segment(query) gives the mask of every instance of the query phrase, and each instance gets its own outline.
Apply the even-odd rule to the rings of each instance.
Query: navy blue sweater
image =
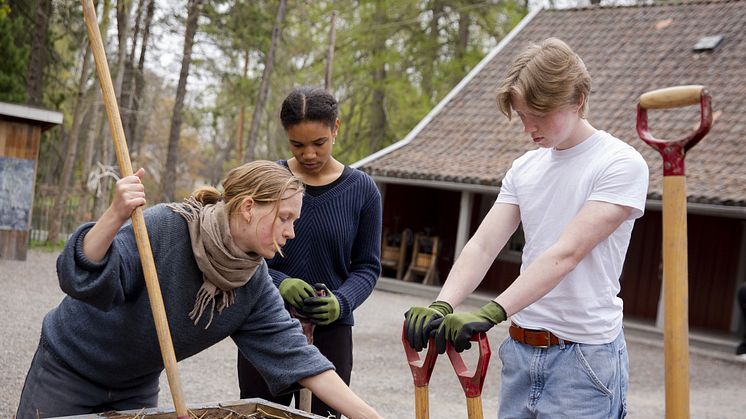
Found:
[[[269,271],[277,287],[283,279],[290,277],[300,278],[311,284],[325,283],[340,302],[340,317],[337,324],[354,326],[353,311],[369,297],[381,272],[380,253],[382,214],[380,194],[373,180],[364,172],[354,169],[347,169],[345,175],[329,188],[323,187],[324,192],[314,197],[314,187],[307,186],[308,191],[304,194],[301,216],[295,223],[296,238],[287,242],[283,249],[284,257],[278,254],[268,262]],[[280,162],[287,167],[287,161]]]

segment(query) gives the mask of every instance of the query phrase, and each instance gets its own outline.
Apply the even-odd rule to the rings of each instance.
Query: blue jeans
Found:
[[[502,364],[499,415],[500,419],[527,418],[597,418],[602,419],[626,417],[626,396],[629,378],[629,362],[623,331],[612,343],[598,345],[584,344],[566,344],[562,341],[557,345],[545,349],[523,344],[509,337],[500,345],[499,354]]]
[[[159,383],[157,379],[151,383],[131,389],[117,390],[105,388],[82,377],[54,357],[43,345],[39,344],[26,377],[16,417],[18,419],[26,419],[98,413],[111,410],[127,410],[158,406]]]

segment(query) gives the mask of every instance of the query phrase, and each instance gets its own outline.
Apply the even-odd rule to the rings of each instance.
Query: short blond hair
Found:
[[[556,38],[549,38],[538,44],[531,44],[515,58],[511,66],[497,92],[497,103],[501,112],[511,119],[512,111],[511,102],[514,94],[520,96],[526,103],[529,108],[541,113],[546,113],[564,105],[575,104],[583,97],[583,104],[580,109],[579,116],[585,118],[588,112],[591,87],[591,78],[582,59],[564,42]]]

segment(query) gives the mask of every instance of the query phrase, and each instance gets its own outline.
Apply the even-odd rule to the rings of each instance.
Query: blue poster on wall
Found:
[[[29,229],[29,217],[33,200],[34,166],[35,162],[30,160],[0,157],[0,230],[17,230],[24,231]]]

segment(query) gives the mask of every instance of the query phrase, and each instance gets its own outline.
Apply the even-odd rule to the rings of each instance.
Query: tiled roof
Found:
[[[635,130],[637,101],[642,93],[665,87],[693,84],[705,85],[711,93],[715,123],[709,134],[686,155],[687,190],[690,202],[746,207],[746,0],[725,0],[624,7],[599,7],[540,11],[467,83],[440,110],[406,145],[362,165],[361,169],[375,177],[448,182],[497,187],[514,159],[534,147],[516,116],[510,122],[496,109],[495,90],[513,57],[528,44],[553,36],[564,40],[584,59],[593,79],[589,120],[594,127],[607,131],[631,144],[643,154],[651,169],[649,198],[660,198],[662,189],[662,160],[659,154],[640,140]],[[676,139],[692,131],[699,124],[699,106],[691,106],[682,109],[649,111],[649,126],[655,136],[662,139]],[[714,51],[694,53],[693,48],[701,37],[720,34],[724,38]]]

